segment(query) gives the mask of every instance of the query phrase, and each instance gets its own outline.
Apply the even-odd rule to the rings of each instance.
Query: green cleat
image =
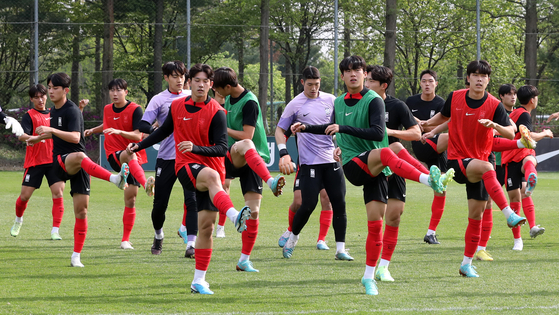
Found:
[[[367,296],[368,295],[378,295],[378,289],[376,283],[377,282],[373,279],[368,279],[362,278],[361,281],[362,285],[365,287]]]
[[[389,271],[387,266],[381,266],[383,267],[378,267],[375,273],[375,280],[385,282],[394,282],[394,280]]]
[[[12,227],[10,231],[11,236],[15,237],[18,236],[22,225],[22,223],[16,221]]]
[[[58,232],[53,232],[55,233],[51,233],[51,240],[62,240],[62,239]]]
[[[441,175],[441,182],[443,187],[443,191],[446,191],[447,189],[448,184],[453,180],[455,173],[455,172],[453,168],[449,168],[445,174]]]
[[[436,165],[432,165],[430,169],[429,178],[429,184],[432,189],[436,192],[439,193],[443,193],[443,185],[441,179],[441,174],[440,170]]]

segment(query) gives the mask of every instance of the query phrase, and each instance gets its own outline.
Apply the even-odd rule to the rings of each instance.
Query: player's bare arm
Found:
[[[137,129],[133,131],[125,131],[113,128],[108,128],[103,130],[104,135],[105,134],[112,135],[119,135],[127,139],[135,141],[138,141],[142,140],[142,133]]]
[[[514,137],[515,132],[513,126],[500,126],[502,125],[496,123],[491,120],[487,119],[481,119],[477,121],[484,126],[488,128],[492,128],[496,130],[498,134],[505,138],[512,140]]]
[[[411,141],[417,141],[421,139],[421,130],[418,124],[413,126],[405,130],[398,130],[386,128],[388,136],[392,136],[398,138],[402,140]]]
[[[227,128],[228,137],[229,136],[237,140],[243,140],[245,139],[252,140],[253,136],[254,136],[255,128],[254,126],[247,125],[243,125],[243,130],[241,131],[236,130],[229,128]]]
[[[100,125],[90,129],[86,129],[84,132],[84,136],[91,136],[93,134],[97,134],[103,132],[103,124]]]

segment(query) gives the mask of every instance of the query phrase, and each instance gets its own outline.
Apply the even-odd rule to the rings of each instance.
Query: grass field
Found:
[[[194,273],[194,260],[183,258],[185,247],[176,232],[182,218],[182,192],[179,182],[175,184],[167,215],[163,253],[159,256],[150,255],[153,233],[150,216],[152,199],[140,193],[137,202],[137,217],[131,240],[136,250],[126,251],[119,249],[122,230],[123,194],[113,185],[96,179],[92,180],[88,235],[81,258],[86,268],[71,268],[74,217],[69,192],[65,194],[65,214],[60,231],[63,241],[50,241],[51,215],[51,197],[45,181],[30,200],[18,238],[10,237],[9,231],[14,219],[14,204],[19,194],[22,172],[0,172],[0,314],[237,314],[248,313],[271,314],[344,314],[391,313],[406,314],[429,313],[481,313],[556,314],[559,310],[559,233],[558,208],[559,173],[541,173],[534,197],[538,223],[546,228],[546,233],[534,240],[530,240],[527,227],[523,228],[524,251],[512,252],[512,232],[507,228],[503,215],[496,211],[494,228],[488,249],[496,260],[492,262],[474,262],[480,277],[476,279],[462,278],[458,273],[464,246],[463,238],[467,222],[465,188],[455,183],[450,185],[445,213],[437,232],[442,245],[426,245],[422,240],[428,226],[432,193],[426,186],[408,182],[407,204],[400,228],[399,242],[389,269],[397,282],[379,284],[380,296],[367,296],[360,282],[365,266],[366,219],[361,189],[348,185],[347,200],[348,223],[347,246],[355,261],[334,261],[335,245],[333,230],[327,238],[332,250],[320,251],[315,249],[318,226],[318,210],[314,213],[304,230],[291,260],[283,259],[277,240],[286,227],[288,206],[291,202],[291,175],[285,195],[276,198],[267,190],[264,195],[258,239],[251,258],[259,273],[243,273],[234,271],[240,254],[241,238],[229,221],[226,225],[226,238],[215,240],[212,260],[206,278],[216,295],[210,296],[192,295],[189,288]],[[239,207],[243,204],[238,181],[232,185],[233,202]]]

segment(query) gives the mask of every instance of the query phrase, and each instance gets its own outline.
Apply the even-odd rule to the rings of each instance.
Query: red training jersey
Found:
[[[535,150],[531,149],[524,148],[520,149],[509,150],[502,152],[502,157],[501,161],[502,165],[507,164],[511,162],[520,162],[527,156],[531,155],[536,156]],[[509,116],[516,124],[521,114],[526,113],[530,114],[525,108],[519,107],[512,112]],[[521,138],[521,134],[517,131],[514,139],[517,140]]]
[[[473,109],[468,106],[466,102],[466,95],[469,89],[464,89],[453,92],[451,104],[451,119],[449,125],[448,159],[459,160],[468,158],[472,158],[487,161],[492,149],[493,141],[493,129],[485,127],[478,122],[479,119],[486,119],[493,120],[496,109],[500,101],[488,93],[486,101],[478,108]]]
[[[53,151],[53,139],[45,139],[31,146],[26,146],[26,153],[24,165],[24,168],[28,169],[27,168],[39,165],[48,164],[52,163]],[[32,109],[27,112],[32,120],[33,132],[32,136],[36,136],[39,135],[35,133],[35,129],[40,126],[50,126],[50,111],[43,113],[40,112],[35,109]]]
[[[212,99],[206,104],[201,102],[195,104],[190,97],[187,102],[185,97],[174,99],[171,105],[171,114],[173,118],[174,132],[175,141],[176,145],[184,141],[191,141],[194,145],[201,146],[211,146],[209,139],[209,131],[212,120],[217,112],[224,109],[218,102]],[[223,183],[225,179],[225,167],[224,162],[225,157],[212,157],[195,154],[191,152],[182,153],[178,150],[178,146],[175,146],[176,152],[175,168],[176,174],[183,167],[188,164],[193,163],[201,164],[211,168],[218,172]],[[190,105],[202,108],[195,113],[190,113],[186,110],[185,105]]]
[[[103,124],[103,129],[112,128],[125,131],[134,131],[133,126],[133,113],[139,105],[131,101],[122,112],[116,113],[113,109],[113,104],[109,104],[104,107]],[[129,143],[136,143],[136,141],[131,140],[119,135],[112,135],[106,134],[105,139],[104,146],[107,158],[115,152],[125,150]],[[139,165],[147,163],[147,157],[144,149],[136,153]]]

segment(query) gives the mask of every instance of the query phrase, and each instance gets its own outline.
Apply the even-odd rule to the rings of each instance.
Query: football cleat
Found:
[[[281,236],[278,241],[278,245],[283,248],[285,245],[291,234],[291,231],[287,230],[281,235]]]
[[[464,276],[465,277],[475,277],[473,278],[479,277],[479,276],[476,271],[475,272],[476,267],[471,265],[472,264],[465,264],[467,265],[462,265],[459,270],[460,275]]]
[[[80,258],[81,257],[72,257],[71,260],[71,267],[78,267],[82,268],[85,266],[81,263]]]
[[[425,235],[424,238],[424,242],[428,243],[429,244],[440,244],[440,242],[438,240],[436,235],[434,234],[430,235]]]
[[[134,249],[129,241],[122,241],[120,247],[122,249],[129,249],[133,250]]]
[[[145,191],[149,198],[154,196],[155,188],[155,178],[152,176],[151,176],[147,179],[145,187]]]
[[[544,234],[545,230],[546,229],[542,227],[539,225],[535,225],[537,226],[533,226],[530,230],[530,236],[531,238],[535,238],[540,235]]]
[[[512,250],[518,251],[522,251],[523,249],[523,240],[520,238],[516,239],[515,237],[514,242],[514,244]]]
[[[183,231],[180,231],[180,228],[177,232],[178,236],[182,238],[185,244],[187,244],[188,240],[187,239],[187,230]]]
[[[530,173],[528,177],[525,193],[526,196],[528,197],[532,196],[532,195],[537,183],[537,175],[534,173]]]
[[[443,188],[444,191],[448,190],[447,189],[448,184],[453,180],[455,173],[454,169],[453,168],[449,168],[445,174],[441,175],[441,181]]]
[[[385,282],[394,282],[394,280],[389,271],[387,266],[380,266],[382,267],[377,267],[377,269],[375,273],[375,280]]]
[[[62,239],[58,232],[53,232],[55,233],[51,233],[51,240],[62,240]]]
[[[368,295],[378,295],[378,289],[376,283],[377,282],[373,279],[368,279],[362,278],[361,281],[362,285],[365,287],[367,296]]]
[[[325,241],[320,240],[322,241],[318,241],[316,246],[318,250],[329,250],[329,248],[325,242]]]
[[[117,185],[118,188],[122,190],[123,190],[128,186],[127,181],[127,180],[129,173],[129,167],[127,163],[123,163],[121,167],[121,169],[119,173],[120,179]]]
[[[335,260],[339,260],[352,261],[354,260],[354,258],[350,256],[347,252],[347,251],[344,252],[336,253],[335,258]]]
[[[216,233],[216,238],[225,238],[224,226],[218,225],[217,224]]]
[[[272,184],[271,189],[273,193],[276,197],[282,194],[283,191],[282,190],[285,184],[285,180],[284,176],[280,175],[277,175],[274,179]]]
[[[212,295],[215,293],[209,289],[209,285],[207,282],[203,284],[199,283],[195,283],[191,284],[191,293],[197,294],[201,294]]]
[[[188,246],[185,252],[185,257],[188,258],[194,259],[195,257],[195,248],[192,246]]]
[[[250,218],[251,212],[250,208],[248,206],[244,206],[238,214],[236,219],[235,222],[235,226],[238,232],[241,233],[246,229],[246,221]]]
[[[151,249],[151,253],[154,255],[160,255],[162,252],[162,247],[163,239],[161,239],[159,240],[154,237],[154,241],[152,246]]]
[[[22,222],[19,222],[15,221],[13,226],[12,227],[10,231],[11,236],[15,237],[18,236],[22,225]]]
[[[443,185],[441,181],[441,174],[440,170],[436,165],[432,165],[430,169],[429,178],[429,184],[432,189],[436,192],[439,193],[443,193]]]
[[[475,255],[475,259],[477,260],[486,261],[493,261],[493,257],[485,250],[479,250]]]
[[[526,223],[526,218],[520,216],[513,212],[513,213],[510,214],[509,218],[507,218],[507,224],[509,228],[512,228],[523,225]]]
[[[525,126],[520,124],[518,128],[521,136],[520,140],[524,147],[528,149],[535,149],[537,144],[537,142],[532,139],[530,130]]]
[[[258,272],[260,271],[254,268],[252,262],[248,260],[242,260],[244,261],[239,261],[237,265],[236,266],[236,270],[239,271],[254,272]]]
[[[286,258],[291,258],[295,247],[298,241],[299,240],[295,240],[293,241],[291,237],[290,237],[283,248],[283,257]]]

